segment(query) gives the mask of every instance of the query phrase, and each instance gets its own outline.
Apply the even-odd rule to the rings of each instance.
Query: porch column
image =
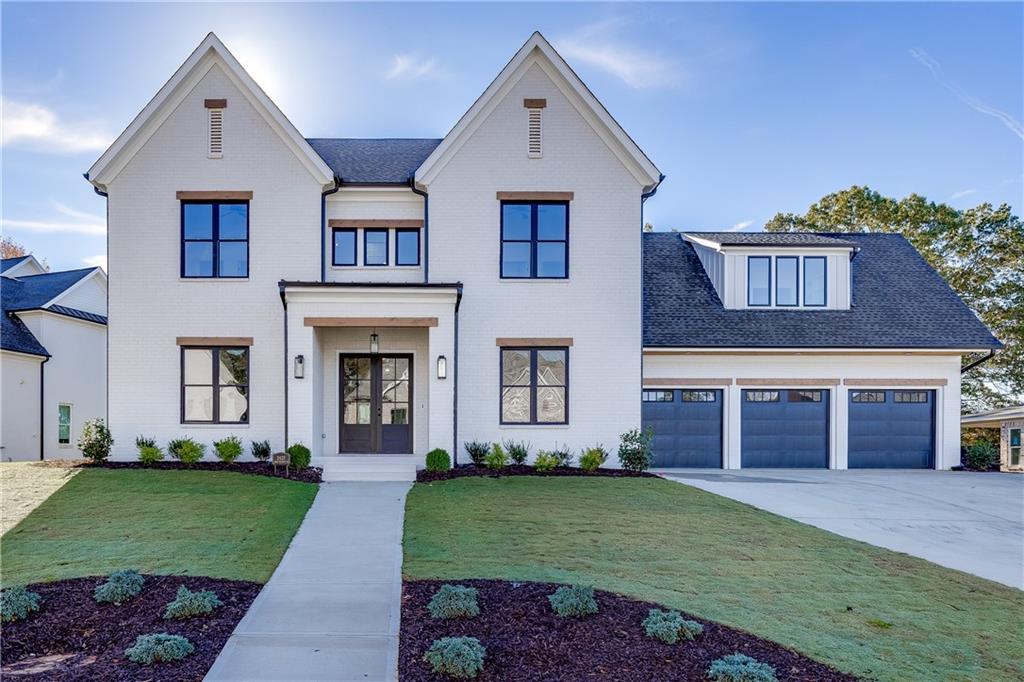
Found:
[[[454,445],[454,410],[453,401],[455,394],[456,370],[455,345],[455,318],[454,307],[448,305],[438,319],[438,326],[430,327],[428,332],[429,364],[429,425],[427,450],[441,448],[449,452],[454,460],[457,456],[452,447],[461,447],[461,443]],[[437,366],[438,356],[445,356],[447,367],[447,376],[443,379],[438,378]]]

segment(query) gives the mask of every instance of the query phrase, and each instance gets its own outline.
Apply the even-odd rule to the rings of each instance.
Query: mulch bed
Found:
[[[107,461],[99,463],[87,463],[82,466],[89,467],[120,469],[191,470],[210,471],[224,471],[281,478],[303,482],[321,483],[322,469],[318,467],[307,467],[303,469],[289,468],[287,475],[284,466],[278,466],[276,473],[272,464],[263,462],[236,462],[229,464],[218,462],[201,462],[188,466],[180,462],[160,462],[148,465],[144,465],[137,461]]]
[[[536,476],[543,477],[562,477],[566,476],[581,477],[612,477],[623,478],[658,477],[650,472],[640,472],[609,468],[600,468],[591,472],[587,472],[577,467],[557,467],[550,471],[542,472],[529,465],[512,465],[496,470],[474,465],[463,465],[446,471],[436,472],[429,472],[424,469],[417,472],[417,482],[426,483],[468,477]]]
[[[93,589],[105,581],[105,577],[79,578],[28,586],[40,595],[40,610],[19,621],[3,625],[2,676],[9,680],[69,681],[73,680],[150,681],[172,682],[202,680],[236,626],[262,587],[257,583],[200,577],[166,576],[147,576],[142,592],[134,599],[120,606],[95,603]],[[134,644],[138,634],[165,633],[187,637],[196,650],[181,661],[142,666],[125,659],[124,650]],[[163,620],[162,615],[166,604],[173,599],[180,584],[195,590],[213,590],[224,604],[209,615],[180,620]]]
[[[515,583],[493,580],[464,580],[457,583],[478,588],[479,617],[446,621],[433,620],[425,607],[441,581],[406,581],[403,587],[403,596],[399,667],[402,682],[446,680],[435,674],[422,656],[436,638],[448,636],[474,636],[487,648],[483,672],[475,679],[479,682],[496,681],[577,682],[583,680],[641,682],[679,680],[707,680],[707,670],[712,662],[725,655],[740,652],[774,666],[779,681],[819,682],[853,681],[857,679],[781,646],[748,633],[687,615],[683,616],[703,623],[704,633],[694,641],[668,645],[645,636],[641,623],[650,608],[659,606],[596,590],[599,613],[580,619],[555,617],[547,598],[559,585],[540,583]]]

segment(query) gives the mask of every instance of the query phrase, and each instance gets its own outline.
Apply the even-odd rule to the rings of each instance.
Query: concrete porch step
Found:
[[[317,457],[313,458],[312,465],[323,468],[322,480],[326,482],[349,481],[415,481],[417,466],[421,458],[416,455],[338,455]]]

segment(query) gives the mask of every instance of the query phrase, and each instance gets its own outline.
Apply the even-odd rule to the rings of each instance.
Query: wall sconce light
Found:
[[[304,356],[300,354],[295,356],[293,366],[294,378],[298,379],[302,379],[304,376]]]
[[[437,379],[447,379],[447,363],[445,355],[439,355],[437,358]]]
[[[374,355],[378,354],[379,348],[379,339],[378,334],[374,332],[370,336],[370,353]]]

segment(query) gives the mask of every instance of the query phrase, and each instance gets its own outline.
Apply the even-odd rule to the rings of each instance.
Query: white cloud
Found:
[[[735,224],[730,227],[725,229],[726,232],[739,232],[744,231],[753,224],[754,220],[745,220],[747,221],[742,221]]]
[[[4,98],[0,103],[0,130],[3,146],[21,147],[37,151],[72,154],[105,150],[114,138],[95,123],[69,123],[62,121],[54,111],[40,104],[18,102]]]
[[[84,258],[83,261],[85,265],[92,267],[101,267],[105,272],[107,268],[107,256],[104,254]]]
[[[390,80],[397,79],[413,80],[428,77],[435,77],[439,75],[436,58],[425,59],[413,54],[395,54],[392,58],[392,63],[384,77]]]
[[[954,200],[977,193],[977,189],[971,188],[955,192],[951,195],[951,199]]]
[[[61,217],[46,219],[34,219],[30,220],[1,218],[0,223],[4,228],[37,233],[66,233],[102,236],[106,234],[106,222],[104,217],[89,213],[76,210],[54,201],[52,205],[54,209]],[[62,219],[71,217],[71,221]]]
[[[569,61],[582,62],[603,70],[636,89],[678,85],[682,75],[679,65],[652,52],[629,46],[615,40],[612,32],[623,24],[623,20],[613,19],[582,27],[573,34],[557,40],[555,46],[561,55]]]

